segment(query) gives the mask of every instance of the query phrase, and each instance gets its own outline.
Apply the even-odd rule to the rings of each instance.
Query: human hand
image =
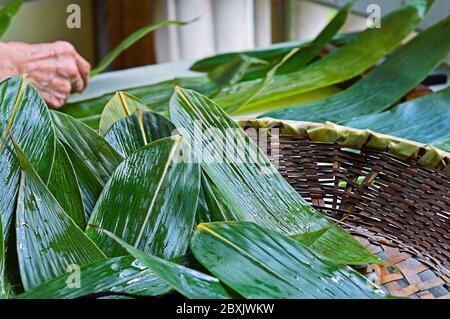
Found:
[[[0,50],[0,75],[5,76],[9,76],[15,74],[27,74],[29,79],[33,83],[49,106],[53,108],[59,108],[64,105],[69,95],[76,92],[83,92],[89,81],[89,75],[91,67],[89,63],[77,53],[74,47],[70,43],[62,41],[58,41],[53,43],[37,44],[30,44],[15,42],[5,43],[1,43]]]

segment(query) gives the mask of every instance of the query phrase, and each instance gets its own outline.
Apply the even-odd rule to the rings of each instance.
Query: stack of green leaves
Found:
[[[133,96],[118,92],[112,99],[102,115],[101,136],[84,124],[64,114],[48,110],[41,98],[25,77],[13,77],[0,83],[2,113],[0,131],[2,135],[1,154],[2,186],[6,195],[0,201],[2,209],[1,281],[3,297],[30,298],[72,298],[95,294],[114,297],[119,295],[152,296],[176,292],[190,298],[384,298],[385,294],[348,265],[382,263],[345,231],[309,206],[284,180],[261,152],[219,106],[198,92],[177,88],[170,101],[170,120],[152,111]],[[201,121],[206,129],[217,128],[220,138],[225,130],[233,133],[230,137],[235,148],[246,148],[254,162],[230,161],[215,163],[198,157],[196,136],[192,130]],[[215,144],[206,143],[204,153],[209,154]],[[73,276],[73,269],[79,271],[79,283]],[[208,199],[201,209],[200,198]],[[174,134],[175,127],[182,135]]]

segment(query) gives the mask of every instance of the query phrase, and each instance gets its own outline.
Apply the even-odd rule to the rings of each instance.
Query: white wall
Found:
[[[256,47],[271,45],[271,0],[151,0],[157,2],[159,7],[155,15],[160,19],[166,18],[188,20],[199,16],[198,21],[188,26],[171,28],[157,31],[157,58],[159,62],[183,59],[198,59],[216,53],[245,50]],[[296,38],[303,40],[314,38],[333,17],[338,9],[322,4],[341,5],[345,4],[347,0],[296,0],[295,6],[296,32]],[[361,30],[366,27],[366,18],[362,14],[366,13],[367,4],[376,3],[381,6],[382,14],[388,13],[400,5],[413,0],[359,0],[354,8],[359,14],[351,14],[340,32],[352,32]],[[437,0],[423,27],[429,26],[434,22],[446,17],[450,12],[450,0]]]

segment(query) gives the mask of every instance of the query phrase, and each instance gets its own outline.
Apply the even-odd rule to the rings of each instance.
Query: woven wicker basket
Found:
[[[450,154],[425,145],[372,132],[368,130],[356,130],[329,123],[322,124],[305,122],[276,121],[271,119],[240,121],[243,128],[253,127],[259,135],[269,131],[269,141],[260,145],[294,189],[316,208],[333,219],[339,220],[348,215],[342,225],[375,254],[388,261],[393,267],[370,265],[360,269],[393,295],[417,298],[450,298]],[[261,142],[261,135],[254,141]]]

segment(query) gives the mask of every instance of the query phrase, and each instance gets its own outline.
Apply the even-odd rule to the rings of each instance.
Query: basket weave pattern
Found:
[[[296,191],[317,209],[335,220],[346,218],[342,225],[375,254],[388,261],[393,267],[370,265],[360,270],[365,273],[373,273],[373,279],[394,295],[423,298],[450,298],[450,176],[438,170],[424,167],[418,163],[418,158],[405,160],[401,160],[389,153],[364,147],[357,148],[337,142],[313,142],[306,136],[282,136],[270,139],[266,152],[270,159],[277,165],[280,172]]]

